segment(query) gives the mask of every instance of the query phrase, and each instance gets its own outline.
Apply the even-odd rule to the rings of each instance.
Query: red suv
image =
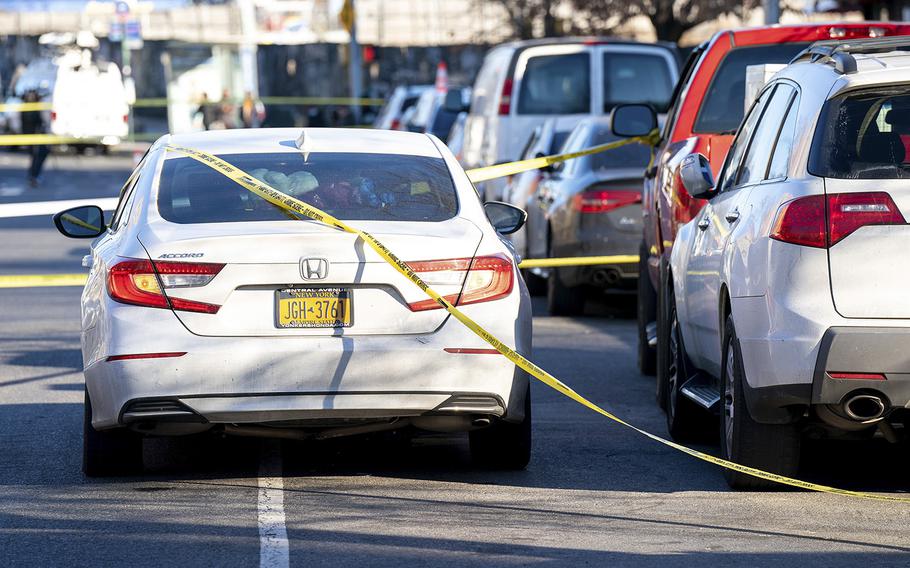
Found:
[[[643,220],[644,234],[640,249],[638,289],[639,367],[644,374],[654,374],[656,369],[657,305],[665,281],[666,267],[678,227],[687,222],[702,208],[705,201],[691,198],[683,188],[677,175],[681,160],[694,151],[708,157],[716,177],[721,167],[744,114],[746,69],[750,65],[786,63],[813,42],[819,40],[863,38],[910,34],[910,24],[864,22],[818,25],[772,26],[720,32],[692,51],[676,86],[652,167],[645,174],[643,193]]]

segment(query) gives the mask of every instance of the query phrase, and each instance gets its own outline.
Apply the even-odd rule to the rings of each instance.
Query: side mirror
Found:
[[[539,168],[539,172],[550,174],[556,172],[555,164],[549,164]],[[541,152],[537,152],[533,158],[541,158],[547,156]]]
[[[449,112],[456,113],[467,112],[470,106],[464,103],[462,91],[461,89],[453,89],[446,92],[443,105],[444,109]]]
[[[484,207],[487,217],[498,233],[503,234],[510,234],[519,230],[524,224],[527,218],[527,213],[523,210],[510,204],[496,201],[485,202]]]
[[[611,130],[614,135],[620,137],[627,137],[644,136],[648,134],[658,127],[658,123],[657,116],[654,110],[650,105],[640,104],[622,104],[613,108],[610,116]]]
[[[715,187],[716,183],[708,159],[703,155],[699,153],[693,153],[684,158],[680,167],[680,178],[684,189],[688,192],[691,197],[699,199],[710,199],[715,193]]]
[[[94,238],[104,233],[106,229],[104,222],[104,216],[102,208],[92,205],[68,209],[54,215],[53,220],[58,230],[65,236],[72,238]]]

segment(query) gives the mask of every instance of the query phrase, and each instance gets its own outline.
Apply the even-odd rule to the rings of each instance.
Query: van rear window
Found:
[[[586,52],[560,55],[538,56],[529,58],[522,78],[516,113],[525,115],[586,114],[591,113],[590,58]]]
[[[458,212],[456,190],[445,162],[440,158],[392,154],[338,153],[311,153],[307,155],[292,153],[264,154],[225,154],[219,157],[273,187],[343,220],[441,221],[451,218]],[[158,209],[163,219],[180,224],[287,220],[295,217],[244,188],[208,166],[187,157],[166,159],[159,182]]]
[[[900,86],[855,92],[833,98],[825,104],[817,125],[809,158],[808,169],[811,174],[822,177],[848,179],[910,179],[910,86]]]
[[[666,112],[673,91],[674,81],[666,58],[658,54],[620,51],[613,52],[608,51],[603,54],[604,98],[603,113],[609,113],[616,105],[628,103],[642,103],[651,104],[659,112]]]

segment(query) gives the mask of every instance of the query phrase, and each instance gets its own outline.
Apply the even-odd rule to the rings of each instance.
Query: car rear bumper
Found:
[[[523,418],[528,376],[464,326],[451,317],[433,334],[375,336],[206,337],[190,334],[168,311],[150,310],[145,321],[119,317],[101,357],[83,356],[90,363],[83,371],[93,407],[93,424],[97,430],[142,421],[179,421],[219,423],[248,423],[316,419],[394,418],[432,413],[477,413],[517,422]],[[489,326],[492,333],[524,354],[530,355],[531,330],[529,308],[521,307],[519,317],[505,318]],[[108,361],[108,355],[184,352],[181,356]],[[482,316],[491,304],[465,306],[463,310],[482,324],[491,318]]]
[[[821,342],[813,379],[811,398],[812,404],[839,404],[849,395],[859,390],[883,395],[891,407],[910,407],[910,328],[854,327],[831,327],[825,333]],[[853,378],[849,379],[832,378],[829,373],[883,374],[886,380]]]

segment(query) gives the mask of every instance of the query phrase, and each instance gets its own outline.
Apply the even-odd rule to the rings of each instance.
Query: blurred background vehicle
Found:
[[[555,164],[542,180],[528,207],[529,219],[526,250],[529,258],[574,257],[605,255],[632,255],[636,254],[642,227],[640,210],[642,178],[650,157],[650,149],[644,144],[630,144],[619,148]],[[637,277],[637,265],[630,263],[556,268],[547,272],[547,306],[551,315],[577,315],[582,313],[587,298],[605,292],[633,294]],[[559,153],[567,153],[618,140],[611,130],[609,117],[590,117],[581,120],[568,136]]]
[[[548,176],[555,170],[551,167],[526,171],[506,178],[506,186],[504,190],[504,201],[533,213],[533,216],[539,216],[534,209],[539,208],[537,198],[537,190],[541,180]],[[557,154],[569,135],[569,131],[556,131],[556,119],[549,119],[534,128],[519,158],[523,160]],[[546,290],[546,269],[524,269],[523,273],[530,293],[534,295],[544,294]],[[520,230],[508,236],[518,254],[524,258],[529,258],[527,233],[528,227],[527,223]]]
[[[404,125],[404,129],[413,132],[418,132],[432,134],[443,140],[447,140],[451,130],[459,114],[470,99],[471,88],[467,87],[451,87],[444,91],[433,89],[424,91],[420,96],[409,119]],[[445,104],[450,93],[456,99],[464,102],[456,107],[452,105]]]
[[[569,130],[585,116],[607,114],[617,104],[634,102],[651,103],[659,113],[666,111],[678,74],[677,52],[674,45],[661,43],[650,44],[607,38],[563,38],[505,43],[488,52],[475,81],[470,109],[465,128],[463,163],[468,169],[516,160],[533,129],[549,118],[557,118],[557,130]],[[480,193],[488,199],[501,199],[505,180],[492,180],[477,185]]]
[[[467,116],[467,112],[462,111],[457,114],[449,133],[446,143],[449,148],[460,162],[462,158],[464,135],[464,128]]]
[[[422,93],[429,91],[433,89],[433,85],[413,85],[411,86],[399,86],[394,89],[385,104],[381,109],[374,122],[373,127],[379,129],[387,129],[398,130],[401,126],[404,113],[416,105]]]
[[[683,69],[682,76],[675,90],[653,167],[645,175],[643,197],[643,214],[644,228],[640,251],[638,306],[639,368],[645,374],[655,374],[656,355],[658,298],[663,297],[664,274],[678,227],[687,222],[703,207],[704,201],[691,198],[679,182],[678,171],[681,160],[690,153],[697,152],[706,155],[716,176],[743,117],[745,105],[746,72],[747,66],[776,63],[787,63],[814,40],[865,38],[910,34],[910,25],[876,22],[816,25],[769,26],[720,32],[694,49]]]

